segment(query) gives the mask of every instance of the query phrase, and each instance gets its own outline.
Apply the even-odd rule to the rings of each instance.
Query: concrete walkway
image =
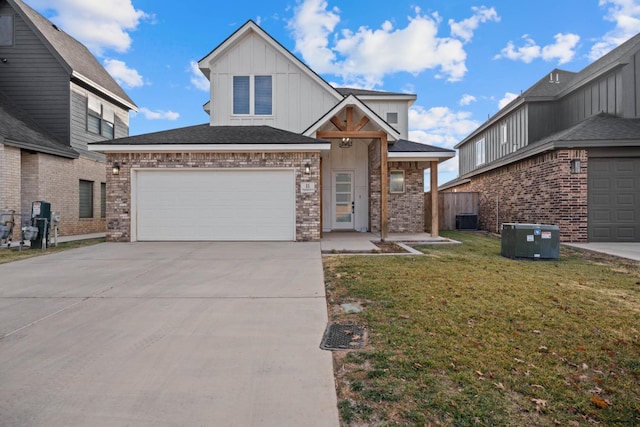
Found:
[[[640,261],[640,243],[605,243],[593,243],[565,243],[564,245],[612,255],[637,261]]]
[[[327,318],[320,248],[318,243],[206,243],[105,243],[0,265],[0,424],[41,426],[339,426],[331,353],[318,349]]]
[[[376,233],[348,231],[336,231],[323,233],[321,244],[322,251],[339,251],[370,252],[379,248],[371,242],[374,241],[380,241],[380,235]],[[457,243],[453,241],[442,237],[433,237],[428,233],[390,233],[385,240],[395,242],[422,243],[432,244],[445,243]]]

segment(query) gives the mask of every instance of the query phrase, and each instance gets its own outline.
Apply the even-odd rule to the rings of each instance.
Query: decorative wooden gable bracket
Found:
[[[346,112],[346,123],[341,120],[338,116],[333,116],[330,120],[333,125],[340,131],[345,132],[357,132],[361,130],[370,120],[367,116],[363,116],[357,124],[353,125],[353,107],[347,107]]]

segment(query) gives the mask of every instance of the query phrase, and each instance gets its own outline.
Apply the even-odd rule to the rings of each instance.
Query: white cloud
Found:
[[[389,21],[383,22],[379,28],[360,27],[356,30],[346,29],[334,33],[340,21],[339,9],[335,8],[328,10],[327,2],[323,0],[305,0],[294,9],[294,15],[288,23],[295,41],[295,50],[300,53],[307,64],[316,71],[340,76],[347,85],[371,88],[381,84],[386,75],[401,72],[407,72],[416,75],[426,70],[436,70],[436,77],[445,78],[450,81],[456,81],[463,78],[467,70],[465,63],[467,55],[461,40],[451,37],[439,37],[438,32],[441,19],[437,13],[430,15],[423,14],[419,8],[414,8],[414,16],[410,16],[405,27],[397,28]],[[474,8],[474,15],[467,24],[452,22],[456,27],[456,34],[465,35],[465,41],[470,40],[473,30],[482,22],[494,18],[490,9],[482,8]]]
[[[33,0],[29,2],[35,9],[55,11],[50,19],[66,32],[82,42],[86,46],[96,55],[102,56],[105,51],[110,50],[118,52],[127,52],[131,45],[131,38],[129,33],[137,28],[141,20],[152,17],[141,10],[136,10],[132,4],[132,0]]]
[[[467,135],[478,127],[479,123],[471,119],[472,113],[464,111],[454,111],[447,107],[434,107],[427,109],[420,106],[415,106],[409,109],[409,125],[410,133],[413,133],[421,138],[420,142],[425,142],[425,138],[435,145],[451,148]]]
[[[514,93],[508,92],[507,91],[501,100],[499,100],[498,105],[500,110],[503,108],[519,96],[519,95]]]
[[[604,35],[601,40],[594,44],[590,50],[589,57],[593,62],[636,34],[640,31],[640,3],[636,0],[599,0],[599,6],[608,8],[604,19],[615,23],[615,28]]]
[[[191,75],[190,80],[191,84],[196,88],[203,91],[210,91],[210,82],[200,70],[196,61],[190,61],[189,71]]]
[[[464,94],[460,100],[459,103],[459,105],[463,106],[467,106],[474,102],[478,101],[477,100],[475,96],[467,94]]]
[[[301,53],[309,66],[313,69],[320,73],[335,73],[337,69],[334,64],[335,59],[335,55],[329,47],[329,42],[328,37],[334,30],[340,19],[339,14],[339,9],[335,8],[331,10],[327,10],[328,5],[326,1],[322,0],[306,0],[299,4],[294,10],[294,17],[289,21],[288,28],[292,30],[293,35],[295,39],[295,50]]]
[[[473,37],[474,31],[478,28],[481,23],[485,23],[490,21],[499,22],[500,18],[494,8],[488,8],[484,6],[479,7],[471,7],[474,13],[471,17],[458,22],[451,19],[448,22],[451,29],[451,34],[452,36],[461,38],[465,43],[470,41]]]
[[[128,68],[125,62],[113,59],[105,59],[104,64],[105,68],[116,81],[119,84],[128,88],[133,88],[143,86],[144,82],[142,76],[134,69]]]
[[[168,120],[173,121],[177,120],[180,116],[180,114],[172,111],[165,111],[161,110],[153,111],[145,107],[141,107],[137,114],[142,114],[148,120]]]
[[[563,64],[572,60],[576,53],[577,46],[580,40],[580,36],[569,33],[565,34],[559,33],[554,36],[555,43],[540,47],[533,39],[527,35],[522,36],[525,42],[523,46],[516,47],[512,41],[509,41],[506,47],[501,50],[500,54],[494,56],[494,60],[503,58],[530,63],[536,59],[542,59],[546,61],[558,60],[558,64]]]

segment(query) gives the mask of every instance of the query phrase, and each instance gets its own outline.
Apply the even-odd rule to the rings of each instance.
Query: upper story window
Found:
[[[14,42],[14,19],[13,15],[0,15],[0,46],[13,46]]]
[[[240,115],[272,115],[273,111],[272,92],[273,92],[272,83],[272,76],[233,76],[233,114]]]
[[[507,142],[508,140],[507,135],[508,137],[507,127],[507,123],[505,122],[501,124],[500,131],[500,140],[502,144],[508,143]]]
[[[476,141],[476,167],[485,163],[485,142],[484,138],[480,139],[481,140]]]
[[[386,117],[387,115],[387,123],[392,124],[397,124],[398,122],[398,113],[396,112],[387,112]]]
[[[109,139],[114,139],[114,134],[115,112],[111,106],[103,104],[101,101],[95,98],[89,97],[87,107],[87,130],[92,133],[104,136]]]

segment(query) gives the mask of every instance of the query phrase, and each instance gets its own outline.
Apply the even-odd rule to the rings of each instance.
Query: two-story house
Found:
[[[114,241],[162,240],[319,240],[322,232],[341,230],[372,231],[385,236],[387,232],[424,232],[424,169],[432,168],[432,186],[437,189],[437,164],[454,156],[454,151],[408,141],[408,109],[417,97],[407,94],[334,88],[252,21],[249,21],[198,62],[200,69],[210,82],[210,100],[204,107],[211,117],[207,124],[118,139],[109,144],[91,143],[91,149],[106,153],[108,164],[119,173],[107,176],[107,239]]]
[[[17,221],[22,213],[28,218],[33,201],[43,200],[51,203],[52,210],[61,212],[60,235],[73,235],[105,231],[106,205],[106,176],[105,155],[87,150],[88,142],[105,141],[127,136],[129,132],[129,111],[137,109],[135,104],[93,56],[86,47],[20,0],[0,0],[0,211],[15,211]]]
[[[640,242],[640,35],[637,35],[577,73],[555,69],[498,112],[456,146],[459,151],[459,178],[440,187],[444,191],[470,191],[480,193],[479,224],[484,230],[499,231],[501,224],[510,222],[554,224],[559,226],[561,240],[569,242]]]

